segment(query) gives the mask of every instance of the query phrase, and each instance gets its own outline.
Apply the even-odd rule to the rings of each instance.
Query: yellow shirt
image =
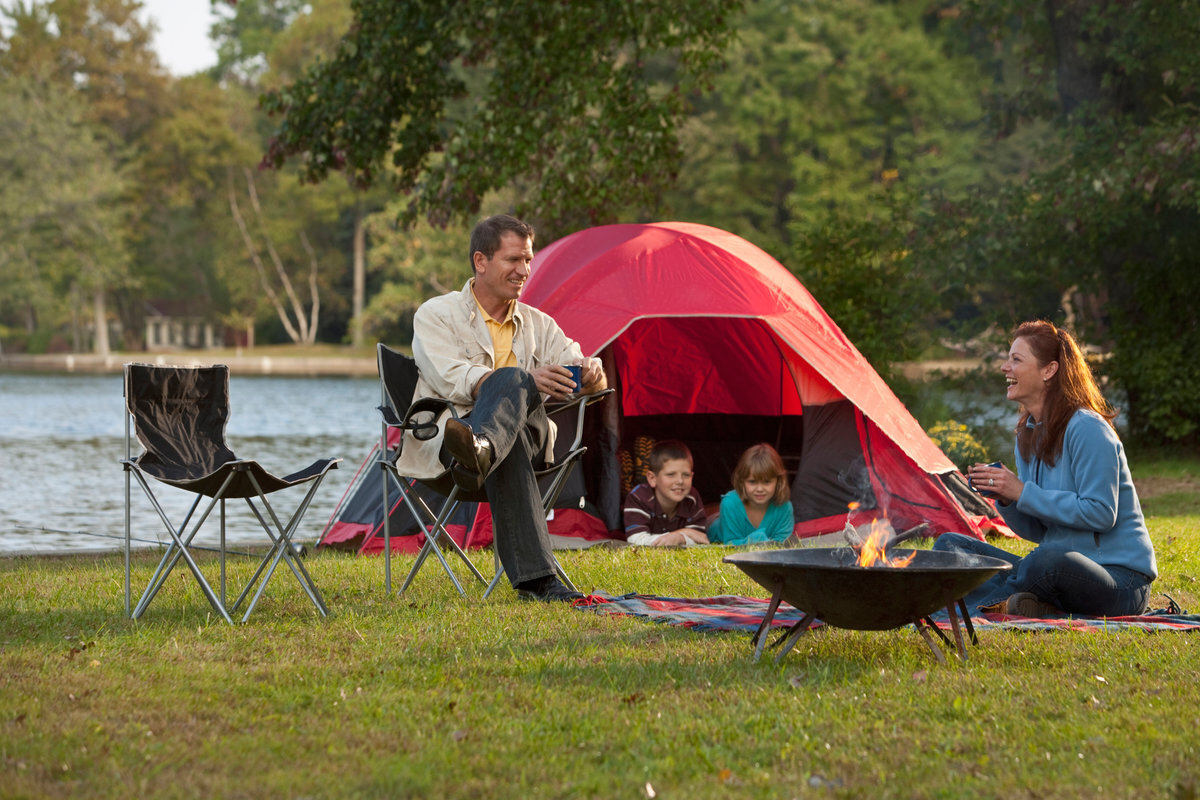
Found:
[[[513,318],[516,303],[509,303],[505,318],[501,321],[496,321],[486,312],[475,297],[476,304],[480,313],[485,321],[493,344],[494,362],[494,369],[518,366],[517,360],[513,352],[512,347],[515,331],[515,325]],[[472,297],[474,297],[473,289],[474,281],[472,278]]]

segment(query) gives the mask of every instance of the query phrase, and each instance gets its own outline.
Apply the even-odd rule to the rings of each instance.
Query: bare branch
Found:
[[[258,200],[256,187],[252,171],[248,168],[243,168],[252,207],[258,221],[267,251],[271,258],[282,286],[290,301],[296,322],[300,329],[302,339],[307,342],[309,338],[309,325],[304,313],[304,308],[295,292],[293,285],[287,274],[281,259],[273,246],[273,242],[266,228],[265,219]]]
[[[301,341],[300,335],[296,330],[267,278],[266,270],[258,253],[257,248],[247,227],[238,205],[231,173],[228,182],[229,187],[228,192],[231,212],[244,241],[248,255],[259,277],[264,293],[275,309],[290,338],[297,343]]]
[[[309,285],[311,300],[311,307],[310,311],[311,317],[309,343],[314,342],[319,316],[320,303],[319,288],[317,280],[318,272],[318,262],[316,254],[309,241],[305,231],[301,228],[300,237],[302,245],[309,256],[310,263],[309,278]]]

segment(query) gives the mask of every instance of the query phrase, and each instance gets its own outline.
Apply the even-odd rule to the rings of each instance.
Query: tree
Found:
[[[343,0],[320,0],[308,4],[291,0],[244,0],[231,13],[226,11],[214,31],[220,54],[217,72],[225,80],[235,80],[252,92],[279,86],[300,76],[313,61],[332,54],[351,19],[349,4]],[[367,243],[365,219],[384,202],[381,191],[349,185],[354,191],[337,193],[348,198],[343,208],[343,219],[352,229],[348,238],[352,255],[350,262],[351,319],[349,337],[353,345],[360,346],[363,340],[361,317],[365,303]],[[224,0],[212,0],[214,9],[224,6]],[[327,185],[321,191],[329,192],[332,188]]]
[[[63,298],[76,298],[76,307],[85,296],[92,320],[94,350],[105,355],[109,350],[106,293],[127,280],[128,266],[125,183],[111,157],[110,143],[100,129],[84,120],[86,109],[74,94],[27,77],[0,79],[0,152],[0,169],[6,177],[0,186],[0,229],[6,232],[0,244],[0,281],[5,287],[0,313],[22,315],[27,335],[35,334],[41,317],[50,317],[56,321],[72,317],[78,310]]]
[[[233,122],[240,114],[231,92],[220,89],[208,76],[198,75],[175,81],[170,88],[167,113],[158,118],[148,133],[137,164],[136,178],[146,205],[135,226],[143,297],[191,302],[215,318],[229,309],[229,293],[215,267],[224,252],[241,247],[232,228],[227,193],[229,169],[254,164],[257,140],[247,141],[236,133]]]
[[[985,84],[975,60],[950,50],[942,37],[943,22],[928,13],[927,1],[815,0],[801,4],[761,0],[750,3],[738,21],[739,35],[726,54],[727,68],[714,79],[714,90],[700,100],[682,135],[686,153],[680,180],[668,196],[673,211],[680,217],[714,224],[744,236],[786,261],[792,244],[843,220],[888,221],[896,201],[897,188],[914,201],[932,189],[959,195],[985,174],[979,93]]]
[[[88,132],[71,140],[94,155],[73,162],[75,173],[48,172],[42,180],[61,174],[53,228],[61,253],[41,252],[41,259],[60,260],[70,254],[63,269],[79,270],[74,290],[58,297],[85,293],[95,319],[95,348],[106,351],[108,305],[136,283],[128,251],[134,240],[129,227],[138,214],[137,185],[128,180],[131,163],[136,160],[143,138],[163,108],[167,76],[150,47],[150,32],[135,16],[140,4],[135,0],[57,0],[17,2],[0,9],[7,22],[0,50],[0,75],[28,77],[27,90],[44,99],[65,103],[79,116],[66,127]],[[140,320],[140,303],[117,304],[122,311],[137,310],[134,315],[121,314],[126,332],[135,328]],[[37,191],[54,193],[56,187],[46,184],[36,187]]]
[[[167,75],[151,47],[151,32],[137,17],[140,0],[49,0],[45,2],[17,0],[2,11],[12,31],[4,43],[0,68],[13,74],[33,75],[80,93],[86,101],[88,120],[115,133],[121,143],[137,142],[158,114],[166,92]]]
[[[674,178],[681,160],[676,128],[687,108],[687,95],[707,82],[731,33],[731,17],[741,0],[588,0],[580,2],[498,4],[490,0],[432,1],[353,0],[354,21],[331,60],[316,63],[297,81],[265,95],[264,107],[282,117],[264,161],[275,168],[296,157],[307,180],[321,180],[332,170],[345,170],[357,186],[369,186],[383,178],[410,200],[402,216],[406,224],[422,216],[437,226],[476,214],[486,192],[516,184],[526,188],[517,212],[552,234],[657,207],[662,189]],[[650,68],[665,59],[673,68],[663,83]]]
[[[1196,111],[1200,79],[1200,3],[1195,0],[1055,0],[1042,4],[973,1],[964,4],[963,24],[990,40],[994,74],[1002,76],[992,94],[997,136],[1013,137],[1035,124],[1042,135],[1022,180],[949,206],[945,218],[955,221],[928,229],[930,246],[921,248],[920,260],[934,269],[955,261],[963,272],[989,277],[975,282],[993,295],[1028,301],[999,304],[1003,314],[980,309],[979,324],[998,320],[1005,328],[1026,317],[1072,318],[1077,331],[1089,341],[1112,349],[1102,371],[1125,396],[1124,415],[1132,434],[1154,442],[1194,442],[1200,439],[1200,411],[1190,391],[1200,378],[1200,310],[1187,299],[1200,296],[1196,251],[1200,217],[1200,134]]]

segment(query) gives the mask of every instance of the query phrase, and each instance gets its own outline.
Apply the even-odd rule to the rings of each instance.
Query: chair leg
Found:
[[[391,578],[390,516],[390,508],[389,485],[391,474],[385,459],[386,453],[380,455],[380,465],[382,472],[383,514],[385,575],[385,590],[390,596],[392,583]],[[383,441],[386,443],[386,426]],[[405,491],[401,486],[401,492]]]
[[[128,619],[131,615],[131,475],[132,467],[126,462],[124,466],[125,476],[125,511],[124,574],[124,603],[125,615]],[[126,413],[126,428],[129,428],[128,415]],[[128,429],[126,438],[128,442]]]
[[[416,521],[425,529],[426,540],[418,554],[415,562],[405,579],[398,593],[403,596],[431,552],[436,556],[461,596],[465,596],[466,592],[452,570],[438,542],[443,536],[448,545],[481,584],[486,584],[486,579],[446,529],[445,524],[459,504],[454,493],[444,503],[440,513],[435,515],[419,495],[414,503],[412,495],[401,487],[401,497]],[[433,520],[432,524],[427,524],[425,520]]]
[[[134,471],[135,476],[170,535],[172,542],[156,568],[137,605],[129,615],[134,619],[140,618],[180,559],[184,560],[211,606],[228,622],[233,623],[224,605],[214,592],[187,549],[190,543],[215,505],[215,498],[207,507],[185,538],[184,534],[200,502],[201,496],[197,495],[196,499],[178,529],[173,525],[141,474]]]
[[[272,547],[261,561],[254,574],[230,609],[237,610],[257,582],[258,587],[242,619],[243,623],[247,620],[258,602],[281,560],[287,564],[303,590],[322,616],[328,616],[328,610],[316,585],[308,571],[291,550],[292,546],[292,537],[324,478],[320,476],[313,481],[304,497],[291,516],[286,526],[282,524],[252,473],[248,475],[258,493],[258,498],[270,517],[269,524],[250,497],[245,498],[248,506],[272,542]]]

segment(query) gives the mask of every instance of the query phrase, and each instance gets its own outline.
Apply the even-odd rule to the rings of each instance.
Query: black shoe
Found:
[[[444,442],[447,451],[457,463],[452,469],[455,481],[460,487],[472,490],[479,489],[491,468],[493,459],[493,450],[491,444],[485,437],[475,435],[469,426],[460,420],[452,418],[445,422]]]
[[[585,596],[581,593],[570,589],[559,580],[557,576],[553,575],[531,581],[525,582],[517,586],[518,595],[522,600],[548,602],[572,602]]]

